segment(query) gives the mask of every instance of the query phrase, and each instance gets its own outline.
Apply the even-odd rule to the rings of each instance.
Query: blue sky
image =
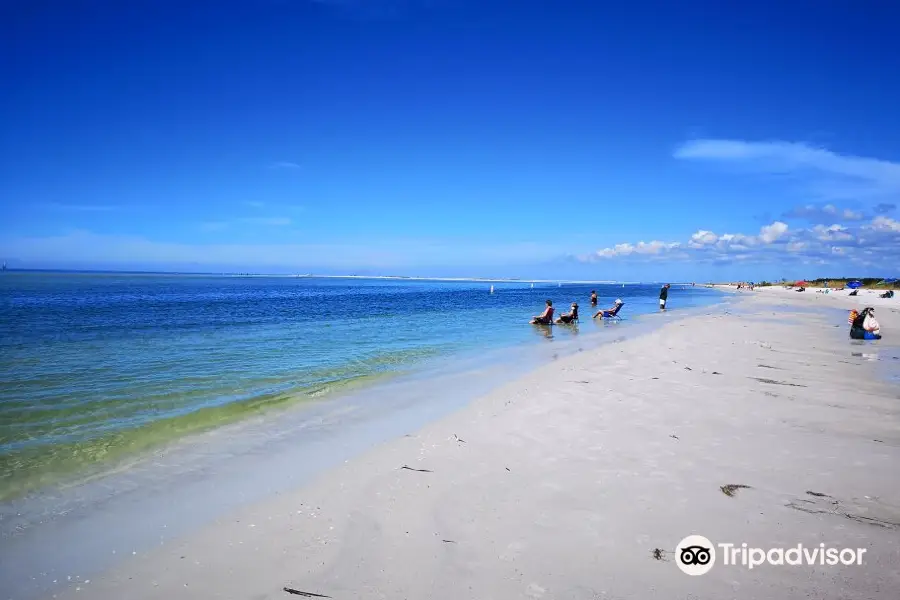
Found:
[[[269,0],[212,2],[59,0],[39,3],[10,2],[0,5],[0,209],[0,257],[16,267],[38,267],[643,279],[754,279],[841,274],[895,276],[900,254],[900,37],[894,34],[900,11],[887,2],[794,1],[790,2],[631,2],[504,0]]]

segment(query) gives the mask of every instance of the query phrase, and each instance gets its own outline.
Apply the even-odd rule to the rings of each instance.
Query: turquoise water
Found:
[[[415,369],[427,359],[478,349],[540,342],[544,333],[526,323],[550,297],[562,311],[574,300],[582,306],[582,329],[597,326],[589,320],[589,292],[597,289],[602,307],[621,296],[626,317],[657,310],[658,285],[549,285],[494,282],[495,294],[489,294],[490,283],[336,279],[93,274],[5,273],[0,276],[0,500],[14,497],[96,465],[157,446],[170,440],[280,406],[309,401]],[[714,302],[720,294],[708,289],[672,287],[669,306],[675,310]]]

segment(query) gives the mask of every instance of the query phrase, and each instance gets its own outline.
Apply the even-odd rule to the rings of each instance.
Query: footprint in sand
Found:
[[[526,595],[532,598],[541,598],[546,594],[546,589],[534,583],[530,583],[526,590]]]

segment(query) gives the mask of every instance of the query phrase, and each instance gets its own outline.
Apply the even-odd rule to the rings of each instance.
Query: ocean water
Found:
[[[410,371],[432,359],[479,350],[552,341],[551,331],[527,324],[532,315],[542,312],[544,299],[551,298],[559,313],[578,300],[582,316],[579,328],[553,328],[568,333],[595,330],[603,325],[590,320],[589,290],[597,289],[602,308],[621,296],[625,321],[657,309],[658,285],[538,284],[393,280],[40,273],[3,273],[0,277],[0,502],[182,437],[265,411],[305,402],[324,401],[329,396]],[[710,304],[722,296],[709,288],[676,286],[670,290],[669,308],[677,310]]]

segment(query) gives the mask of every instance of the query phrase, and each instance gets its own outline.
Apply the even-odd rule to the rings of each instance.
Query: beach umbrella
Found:
[[[800,280],[802,281],[799,281],[795,282],[794,286],[797,287],[804,287],[808,285],[807,282]]]
[[[862,287],[862,283],[859,281],[852,281],[850,282],[845,286],[851,289],[857,289],[861,287]]]

